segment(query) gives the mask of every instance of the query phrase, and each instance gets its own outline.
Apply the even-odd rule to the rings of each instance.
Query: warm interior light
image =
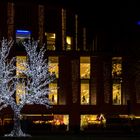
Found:
[[[67,44],[71,45],[71,37],[69,36],[67,36],[66,39]]]

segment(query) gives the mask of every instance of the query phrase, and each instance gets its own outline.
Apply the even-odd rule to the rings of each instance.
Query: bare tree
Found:
[[[0,109],[3,109],[4,107],[11,106],[12,109],[14,113],[14,125],[13,129],[10,134],[6,134],[6,136],[29,136],[29,135],[22,132],[21,127],[20,121],[21,111],[25,104],[37,104],[44,105],[48,108],[51,104],[48,98],[48,94],[50,93],[50,90],[47,85],[52,82],[55,78],[55,75],[49,72],[50,67],[49,66],[49,62],[48,64],[47,59],[44,58],[45,50],[43,45],[40,49],[38,43],[38,41],[26,42],[23,43],[24,46],[27,53],[27,61],[20,64],[23,67],[25,67],[25,69],[20,69],[15,67],[15,58],[12,58],[8,63],[7,57],[9,53],[10,49],[11,43],[6,40],[2,40],[0,52],[0,102],[1,104]],[[18,102],[14,96],[16,92],[16,87],[19,82],[22,86],[20,87],[23,92],[24,90],[24,94],[16,94],[17,97],[18,95]],[[15,70],[20,72],[24,74],[24,78],[20,78],[15,75]]]

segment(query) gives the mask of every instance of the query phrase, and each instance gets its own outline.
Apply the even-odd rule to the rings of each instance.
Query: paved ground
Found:
[[[8,139],[15,140],[21,140],[19,139],[28,140],[112,140],[110,139],[117,140],[140,140],[140,134],[126,134],[114,133],[116,134],[110,133],[106,134],[102,133],[95,133],[97,134],[93,133],[95,134],[53,134],[55,135],[50,134],[43,136],[39,135],[41,136],[24,137],[17,137],[19,138],[12,137],[8,138],[10,137],[5,137],[1,136],[0,139],[1,140],[10,140]]]

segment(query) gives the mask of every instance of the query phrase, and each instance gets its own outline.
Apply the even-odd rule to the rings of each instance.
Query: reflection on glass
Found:
[[[45,34],[47,41],[47,50],[56,50],[55,42],[56,36],[56,34],[54,33],[45,33]]]
[[[57,104],[57,84],[55,83],[51,83],[50,85],[49,83],[49,88],[51,91],[49,95],[49,99],[52,103],[52,104],[56,105],[54,104]]]
[[[120,105],[121,103],[121,84],[113,84],[113,105]]]
[[[84,104],[89,104],[89,83],[81,83],[81,102],[82,106]]]
[[[27,62],[26,56],[16,56],[16,66],[17,68],[16,73],[17,77],[24,78],[25,76],[21,71],[25,70],[26,69],[25,65]]]
[[[49,57],[48,60],[50,64],[48,65],[50,66],[49,70],[50,72],[55,74],[57,79],[59,76],[59,68],[58,57]]]
[[[90,57],[80,57],[80,78],[83,79],[89,79],[90,77]]]

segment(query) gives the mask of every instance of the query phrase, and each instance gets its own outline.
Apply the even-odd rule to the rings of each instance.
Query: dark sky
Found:
[[[93,28],[97,27],[98,28],[106,28],[116,25],[127,25],[125,26],[132,25],[136,20],[140,20],[140,10],[139,1],[133,0],[16,0],[19,1],[30,1],[34,2],[36,1],[50,4],[55,5],[60,5],[69,8],[78,12],[80,16],[84,23]]]
[[[31,1],[35,2],[36,1],[50,4],[54,5],[63,6],[71,9],[77,11],[83,23],[90,29],[94,32],[95,31],[102,31],[119,32],[134,31],[139,31],[139,26],[138,26],[134,23],[139,20],[140,20],[140,7],[138,1],[132,0],[88,0],[23,0],[25,1]]]
[[[95,0],[58,0],[57,2],[52,0],[48,0],[48,2],[60,5],[63,5],[69,8],[76,10],[79,14],[84,23],[93,29],[105,29],[105,30],[109,28],[110,29],[115,27],[113,26],[116,26],[121,29],[122,28],[133,28],[134,25],[137,20],[140,20],[140,7],[138,1],[132,0],[124,1],[126,0]]]

